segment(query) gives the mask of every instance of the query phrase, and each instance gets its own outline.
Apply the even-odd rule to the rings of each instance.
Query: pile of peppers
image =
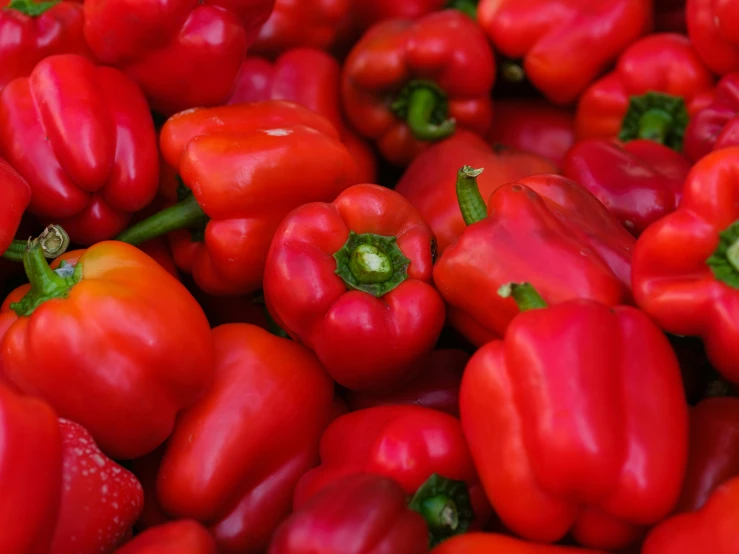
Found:
[[[0,0],[0,554],[739,554],[739,0]]]

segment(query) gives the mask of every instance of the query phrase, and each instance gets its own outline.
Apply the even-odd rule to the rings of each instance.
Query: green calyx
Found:
[[[487,217],[487,208],[484,200],[481,195],[477,182],[477,178],[484,170],[483,168],[475,169],[470,166],[464,165],[458,172],[456,184],[456,193],[461,213],[466,224],[469,225],[481,221]]]
[[[431,549],[444,540],[458,534],[462,534],[467,531],[475,516],[472,506],[466,482],[446,478],[434,473],[416,492],[409,502],[409,508],[421,514],[427,522],[429,529],[429,545]]]
[[[408,83],[400,92],[390,106],[391,111],[399,118],[406,121],[414,137],[422,141],[435,141],[451,135],[455,131],[456,123],[453,118],[448,118],[448,104],[445,92],[433,82],[420,80],[416,80]]]
[[[499,63],[499,74],[502,80],[507,83],[516,84],[524,82],[526,78],[526,74],[521,62],[509,59],[505,59]]]
[[[61,0],[53,0],[45,2],[33,2],[33,0],[11,0],[11,2],[4,8],[8,10],[15,10],[26,15],[33,17],[41,15],[53,7],[60,3]]]
[[[477,14],[478,0],[449,0],[446,6],[447,8],[459,10],[475,20],[477,19]]]
[[[13,241],[9,247],[1,256],[12,261],[22,262],[24,258],[25,253],[33,241],[37,241],[45,257],[51,259],[58,257],[66,251],[69,245],[70,241],[69,237],[62,227],[54,224],[46,227],[44,231],[36,239],[20,240]]]
[[[410,263],[397,245],[396,238],[369,233],[359,234],[350,231],[348,239],[342,247],[333,256],[336,261],[337,267],[335,272],[345,283],[349,288],[360,290],[379,297],[391,291],[408,278],[407,269]]]
[[[677,151],[682,151],[684,133],[689,121],[689,115],[683,98],[657,92],[650,91],[643,95],[630,97],[628,110],[622,122],[622,126],[618,138],[624,142],[637,139],[651,140],[665,145]]]
[[[527,283],[507,283],[499,288],[498,295],[504,298],[512,297],[516,303],[521,312],[536,309],[546,308],[548,305],[531,284]]]
[[[715,251],[706,261],[716,279],[733,288],[739,289],[739,220],[737,220],[719,235],[719,244]]]

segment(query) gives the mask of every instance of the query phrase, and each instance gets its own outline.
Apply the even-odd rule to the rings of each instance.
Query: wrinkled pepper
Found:
[[[450,9],[426,15],[417,20],[391,20],[380,22],[365,33],[349,54],[343,66],[341,95],[344,109],[351,124],[360,134],[374,141],[384,158],[392,164],[400,166],[408,165],[416,155],[435,141],[449,136],[458,128],[466,129],[481,135],[487,133],[491,125],[493,108],[491,92],[495,79],[495,60],[490,46],[485,36],[473,20],[458,10]]]
[[[263,552],[275,528],[290,512],[294,488],[300,477],[318,461],[318,447],[320,436],[328,422],[333,399],[333,383],[313,354],[305,348],[289,340],[272,335],[258,327],[246,324],[227,324],[212,330],[216,351],[216,375],[214,383],[202,399],[179,417],[161,462],[157,484],[157,497],[164,511],[171,516],[196,519],[206,525],[214,536],[221,554],[247,554]]]
[[[650,532],[642,548],[642,554],[693,554],[697,552],[709,552],[713,554],[735,554],[737,550],[737,522],[739,511],[739,476],[718,487],[700,510],[696,512],[677,515],[664,521]]]
[[[184,519],[154,527],[140,534],[119,549],[115,550],[114,554],[219,554],[215,541],[209,532],[199,523],[193,520]]]
[[[479,346],[502,335],[519,310],[515,302],[496,293],[499,287],[510,281],[531,281],[548,303],[558,303],[578,298],[593,299],[612,307],[630,300],[630,259],[636,241],[593,195],[576,182],[557,175],[537,175],[501,186],[492,193],[486,206],[475,181],[480,172],[466,166],[458,172],[457,187],[460,208],[468,225],[457,241],[444,251],[434,268],[434,282],[447,303],[450,323],[473,344]]]
[[[24,264],[30,283],[15,290],[4,302],[0,311],[0,330],[7,330],[0,338],[0,351],[5,377],[20,390],[48,401],[60,416],[80,423],[89,431],[103,452],[116,459],[131,459],[150,452],[171,434],[178,411],[196,402],[213,378],[213,345],[207,320],[198,304],[181,284],[153,260],[135,247],[115,241],[100,242],[84,251],[68,252],[54,261],[55,271],[45,261],[40,244],[34,239],[24,257]]]
[[[490,514],[490,508],[472,462],[459,420],[445,413],[418,406],[382,406],[349,413],[336,419],[326,430],[320,441],[321,465],[307,472],[299,481],[295,492],[294,506],[297,510],[328,485],[347,475],[370,473],[392,478],[399,483],[408,495],[417,494],[437,499],[435,509],[440,512],[448,511],[453,517],[430,523],[432,540],[466,531],[468,527],[479,528],[485,524]]]
[[[453,137],[435,144],[418,156],[406,170],[394,189],[407,198],[419,211],[432,230],[437,240],[437,251],[440,256],[448,246],[457,240],[466,227],[457,199],[454,184],[459,168],[465,164],[487,168],[479,177],[478,182],[483,197],[488,197],[497,187],[535,174],[556,172],[556,167],[549,161],[535,154],[513,149],[490,146],[481,137],[460,130]]]
[[[739,164],[739,146],[711,153],[696,163],[686,178],[682,201],[677,210],[651,225],[639,238],[634,252],[632,281],[634,297],[639,307],[651,316],[666,331],[673,334],[702,337],[711,364],[729,380],[739,384],[739,290],[739,174],[736,169]]]
[[[89,245],[112,237],[125,228],[133,212],[145,207],[156,195],[158,180],[158,157],[154,125],[146,100],[136,84],[116,69],[96,65],[80,55],[68,54],[48,57],[37,65],[30,76],[16,79],[0,92],[0,152],[32,188],[29,210],[43,221],[62,225],[74,243]]]
[[[652,0],[541,0],[480,0],[477,12],[479,24],[491,39],[497,51],[512,59],[523,59],[523,68],[529,81],[551,101],[557,104],[571,104],[606,69],[611,65],[625,48],[652,28]]]
[[[645,37],[631,44],[621,55],[614,70],[594,83],[583,93],[578,102],[575,123],[577,139],[594,138],[618,138],[624,142],[635,139],[648,139],[664,144],[678,151],[682,150],[684,133],[690,116],[705,105],[713,90],[713,74],[700,58],[686,36],[670,33],[660,33]]]
[[[91,58],[92,54],[83,36],[83,5],[78,2],[66,1],[0,0],[0,90],[15,78],[28,76],[39,62],[47,57],[58,54],[76,54]]]
[[[157,2],[132,2],[128,0],[85,0],[84,5],[84,35],[96,58],[105,64],[121,69],[140,86],[155,111],[165,116],[193,107],[219,105],[228,98],[247,48],[253,43],[261,26],[269,17],[275,0],[161,0]]]
[[[691,160],[696,161],[713,151],[732,146],[739,146],[739,71],[725,75],[715,87],[715,94],[711,102],[705,107],[693,115],[685,131],[684,144],[684,152]]]
[[[25,240],[15,244],[13,242],[17,232],[23,215],[31,199],[31,190],[27,182],[4,159],[0,158],[0,189],[3,195],[3,200],[0,204],[0,254],[5,254],[10,248],[11,250],[6,257],[17,254],[17,250],[21,249],[20,254],[25,250]]]
[[[679,152],[654,141],[639,139],[623,143],[607,139],[584,139],[568,151],[563,166],[563,174],[579,183],[603,203],[633,236],[639,236],[652,222],[675,210],[682,196],[683,184],[691,166],[690,162]]]
[[[716,488],[730,478],[739,477],[739,398],[725,397],[712,397],[702,401],[692,408],[690,414],[689,455],[686,475],[681,496],[677,506],[677,511],[695,511],[702,507]]]
[[[117,236],[117,240],[137,244],[171,231],[170,242],[175,262],[182,271],[192,274],[197,285],[209,294],[226,295],[246,294],[261,289],[265,259],[274,233],[283,217],[293,209],[307,202],[332,200],[343,190],[356,182],[356,165],[351,155],[338,138],[338,133],[327,119],[297,104],[283,101],[267,101],[190,110],[171,117],[161,131],[160,140],[163,157],[179,173],[185,194],[181,202],[133,226]]]
[[[358,167],[357,183],[372,183],[376,181],[377,165],[376,156],[368,143],[348,127],[341,112],[339,93],[340,79],[340,67],[337,59],[322,51],[309,48],[296,48],[281,55],[272,63],[266,59],[255,56],[248,56],[242,65],[229,104],[270,100],[284,100],[297,103],[323,116],[330,121],[339,133],[341,140],[353,156]]]
[[[387,553],[424,554],[428,552],[428,528],[422,516],[408,508],[406,493],[393,479],[372,474],[357,474],[344,477],[329,485],[286,519],[276,530],[267,554],[382,554]]]
[[[417,210],[401,194],[371,183],[349,187],[331,203],[308,203],[294,210],[280,224],[274,235],[267,258],[264,274],[264,295],[267,308],[277,324],[294,338],[314,351],[334,380],[350,390],[375,390],[400,385],[417,376],[420,368],[416,362],[432,350],[441,332],[445,319],[444,301],[431,283],[434,254],[434,235]]]
[[[540,544],[520,540],[506,535],[487,533],[470,533],[447,540],[431,551],[431,554],[489,554],[493,553],[500,554],[605,554],[604,552],[588,549]]]
[[[475,353],[466,368],[459,396],[463,429],[490,502],[504,524],[521,537],[538,542],[557,542],[569,532],[579,543],[592,548],[621,549],[637,538],[642,526],[653,525],[669,514],[677,500],[687,464],[688,416],[677,359],[665,335],[642,311],[626,306],[611,307],[589,299],[577,299],[549,307],[530,284],[506,285],[498,292],[516,302],[522,311],[507,328],[504,340],[489,342]]]
[[[686,0],[686,15],[688,36],[703,60],[715,73],[722,75],[739,70],[739,4],[733,0]]]

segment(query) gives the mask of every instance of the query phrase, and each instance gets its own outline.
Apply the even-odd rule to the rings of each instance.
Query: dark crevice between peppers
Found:
[[[447,97],[443,90],[434,83],[429,81],[410,81],[399,93],[391,105],[392,112],[401,119],[406,121],[414,137],[419,140],[426,141],[435,141],[451,135],[455,131],[456,123],[453,118],[448,118],[448,108]]]
[[[637,139],[651,140],[667,146],[678,152],[682,151],[684,134],[689,121],[689,115],[683,98],[651,91],[641,96],[632,96],[629,101],[629,108],[622,122],[622,126],[618,138],[624,142]]]
[[[547,303],[530,283],[508,283],[500,287],[498,291],[498,295],[504,298],[513,298],[521,312],[548,307]]]
[[[70,241],[69,237],[61,226],[53,224],[46,227],[44,231],[36,239],[20,240],[14,240],[6,251],[2,255],[3,258],[13,261],[22,262],[24,259],[24,255],[32,242],[37,241],[42,252],[45,257],[51,259],[55,258],[63,254],[68,248]]]
[[[737,220],[719,235],[719,244],[715,251],[706,261],[716,279],[733,288],[739,289],[739,220]]]
[[[45,2],[41,2],[37,3],[32,0],[11,0],[11,2],[4,8],[10,10],[15,10],[32,17],[39,16],[53,7],[60,3],[61,0],[53,0]]]
[[[437,474],[433,474],[419,488],[409,502],[408,507],[423,516],[429,526],[429,537],[430,549],[444,540],[458,534],[466,533],[475,517],[466,483],[462,481],[448,479]]]
[[[477,14],[478,0],[451,0],[447,3],[446,7],[450,9],[455,9],[460,11],[475,20],[477,19]]]

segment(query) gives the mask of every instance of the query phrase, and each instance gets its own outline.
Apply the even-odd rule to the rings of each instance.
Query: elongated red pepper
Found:
[[[498,554],[606,554],[601,551],[571,547],[555,546],[534,543],[499,534],[475,533],[470,533],[447,540],[431,551],[431,554],[489,554],[494,552]]]
[[[164,524],[148,530],[135,537],[133,540],[116,550],[114,554],[218,554],[218,549],[212,536],[202,525],[193,520],[185,519]]]
[[[406,170],[395,188],[415,206],[432,229],[437,241],[437,250],[440,254],[461,235],[466,226],[459,205],[454,187],[449,184],[455,182],[459,168],[466,164],[487,168],[478,178],[481,193],[485,199],[499,186],[536,174],[556,172],[556,167],[549,161],[537,155],[519,150],[491,146],[479,136],[459,130],[454,136],[432,146],[417,157]]]
[[[666,145],[678,151],[682,151],[683,137],[690,115],[705,105],[705,95],[713,89],[713,75],[700,58],[687,37],[671,33],[649,35],[637,41],[627,48],[619,58],[616,69],[591,85],[583,94],[578,103],[576,117],[576,135],[579,141],[586,138],[617,138],[627,141],[639,138],[652,140]]]
[[[469,226],[454,244],[445,250],[434,268],[434,282],[447,303],[450,323],[471,342],[478,346],[501,335],[519,310],[514,302],[497,294],[498,288],[511,280],[532,282],[548,302],[558,303],[577,298],[589,298],[613,306],[629,300],[630,259],[635,240],[593,195],[573,181],[556,175],[538,175],[499,187],[493,192],[486,207],[475,181],[480,172],[466,166],[458,172],[457,189],[460,208]]]
[[[728,379],[739,384],[739,303],[739,178],[735,169],[739,161],[739,147],[712,152],[694,165],[685,182],[682,201],[678,209],[652,225],[640,236],[634,252],[632,281],[635,300],[662,328],[673,334],[702,337],[710,362]]]
[[[272,63],[265,59],[254,56],[247,57],[240,70],[229,104],[270,100],[284,100],[297,103],[323,116],[331,122],[338,132],[342,141],[353,156],[358,167],[357,183],[372,183],[376,181],[377,163],[376,156],[368,143],[348,127],[341,112],[339,93],[340,81],[340,67],[338,61],[332,56],[322,51],[309,48],[296,48],[281,55]]]
[[[713,554],[734,554],[737,550],[737,514],[739,510],[739,477],[728,481],[715,490],[705,505],[697,512],[677,515],[664,521],[649,533],[642,549],[642,554],[692,554],[696,552],[709,552]]]
[[[207,525],[215,537],[221,554],[250,554],[264,551],[274,530],[290,511],[294,488],[300,477],[316,463],[320,436],[328,422],[333,400],[333,383],[313,354],[307,349],[289,340],[277,337],[258,327],[246,324],[230,324],[215,328],[212,332],[216,349],[216,377],[212,386],[199,402],[181,416],[167,444],[158,474],[157,497],[164,511],[171,516],[195,519]],[[276,402],[282,403],[280,409],[273,409]]]
[[[266,305],[279,326],[315,352],[333,378],[340,384],[353,390],[375,390],[400,385],[416,376],[421,367],[416,363],[431,351],[444,325],[445,309],[443,300],[431,283],[434,251],[434,236],[416,209],[397,192],[377,185],[368,184],[349,187],[331,203],[310,203],[297,208],[284,219],[276,231],[266,261],[263,286]]]
[[[652,0],[601,0],[596,3],[589,0],[480,0],[477,12],[479,23],[492,41],[497,51],[513,59],[523,59],[523,68],[529,80],[551,101],[558,104],[573,103],[580,95],[617,57],[629,45],[652,28]],[[597,44],[598,48],[588,48],[592,44]]]
[[[739,70],[739,16],[739,5],[733,0],[716,1],[712,0],[687,0],[686,7],[687,31],[691,41],[704,61],[715,73],[722,75]]]
[[[431,143],[448,136],[461,127],[483,136],[490,128],[493,107],[490,94],[495,78],[495,61],[486,37],[471,18],[457,10],[449,9],[427,15],[417,20],[390,20],[379,23],[368,31],[352,49],[344,64],[342,78],[342,102],[350,123],[362,135],[374,141],[385,159],[394,165],[404,166]]]
[[[683,183],[692,165],[685,157],[674,150],[651,140],[633,140],[624,144],[608,139],[586,139],[577,143],[567,154],[563,167],[564,174],[582,185],[600,200],[631,234],[638,237],[652,222],[675,210],[682,196]]]
[[[476,352],[465,370],[459,399],[463,428],[487,495],[503,523],[518,535],[539,542],[556,542],[570,532],[579,543],[592,548],[621,549],[638,537],[639,527],[655,524],[671,512],[679,496],[687,459],[688,417],[677,359],[661,330],[643,312],[631,307],[610,307],[591,300],[577,299],[549,307],[529,284],[504,286],[500,294],[513,297],[523,312],[507,327],[504,341],[491,341]]]
[[[48,57],[38,64],[29,77],[14,80],[0,92],[0,151],[8,161],[29,183],[33,194],[28,210],[44,221],[61,224],[75,243],[87,245],[110,238],[125,228],[133,212],[145,207],[156,195],[158,174],[158,157],[154,125],[144,96],[135,84],[117,69],[95,65],[81,56],[69,54]]]
[[[696,161],[712,151],[732,146],[739,146],[739,71],[725,75],[716,87],[714,96],[711,103],[693,115],[685,131],[684,144],[684,152],[691,160]]]

